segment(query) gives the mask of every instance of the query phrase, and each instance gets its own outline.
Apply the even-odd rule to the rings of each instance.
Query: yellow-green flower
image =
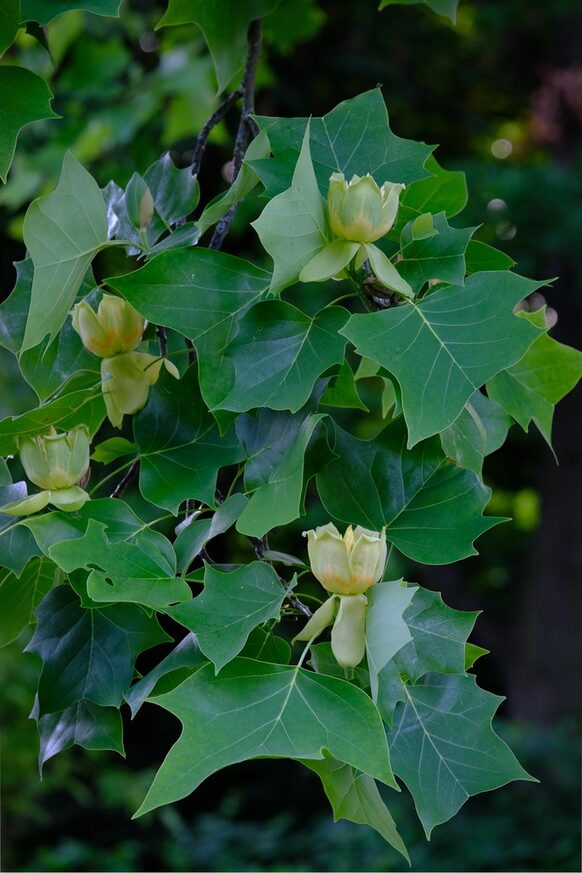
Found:
[[[387,556],[387,549],[385,531],[378,532],[370,531],[360,526],[353,529],[350,524],[343,537],[332,522],[304,533],[308,540],[308,553],[313,574],[328,592],[344,595],[361,594],[382,578]]]
[[[386,235],[393,226],[399,206],[399,196],[405,185],[386,181],[381,187],[370,174],[361,177],[356,175],[348,182],[342,173],[333,173],[330,178],[327,202],[329,222],[334,234],[341,239],[361,243],[372,243]]]
[[[145,320],[129,303],[120,297],[104,294],[96,313],[84,299],[75,306],[72,313],[72,325],[80,336],[85,347],[94,354],[103,358],[132,351],[140,343],[145,326]]]
[[[103,359],[101,363],[102,389],[108,417],[114,426],[120,428],[125,414],[134,414],[144,407],[148,398],[150,387],[158,380],[163,363],[174,378],[179,378],[179,373],[175,365],[166,359],[141,352],[132,351]]]

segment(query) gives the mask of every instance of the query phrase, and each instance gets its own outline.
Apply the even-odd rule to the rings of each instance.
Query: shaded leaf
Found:
[[[401,237],[401,253],[404,260],[398,261],[398,271],[410,284],[415,291],[420,290],[425,282],[436,279],[454,285],[463,285],[465,274],[465,250],[475,228],[456,229],[449,225],[444,212],[434,216],[434,229],[438,232],[430,237],[419,239],[408,239],[406,232],[408,225],[404,228]]]
[[[103,16],[118,17],[121,0],[21,0],[22,16],[23,21],[35,20],[43,25],[48,23],[58,16],[66,12],[77,9],[85,10]]]
[[[75,744],[89,750],[113,750],[124,756],[123,737],[123,727],[120,713],[117,708],[100,706],[88,700],[79,700],[60,712],[45,714],[38,719],[38,726],[40,741],[39,764],[41,772],[45,762],[56,755]]]
[[[13,516],[0,513],[0,565],[16,575],[20,574],[31,559],[37,556],[41,553],[28,529],[20,523],[20,519]],[[23,480],[17,483],[0,486],[0,507],[12,502],[23,499],[27,496],[27,484]]]
[[[456,20],[456,16],[459,0],[381,0],[379,8],[381,10],[390,5],[412,5],[422,3],[438,14],[449,18],[454,23]]]
[[[32,622],[35,610],[41,600],[52,586],[55,580],[55,568],[53,563],[44,558],[35,558],[28,563],[19,577],[4,568],[0,569],[0,646],[7,645],[18,637],[23,628]]]
[[[199,555],[209,541],[227,531],[234,523],[248,503],[247,498],[242,493],[234,493],[218,506],[212,517],[192,521],[180,531],[174,543],[178,564],[178,570],[181,572],[187,569],[188,565]]]
[[[470,240],[465,254],[467,274],[485,271],[495,271],[509,269],[515,265],[515,261],[503,252],[478,240]]]
[[[20,0],[4,0],[0,9],[0,56],[10,47],[20,27],[21,16],[20,15]]]
[[[124,696],[131,709],[133,719],[145,700],[155,688],[159,680],[171,673],[188,669],[194,669],[208,662],[201,652],[194,634],[188,633],[157,666],[131,686]]]
[[[484,458],[499,448],[505,441],[511,422],[510,418],[500,405],[478,390],[466,403],[464,409],[455,421],[441,433],[441,443],[446,454],[461,465],[481,474]]]
[[[177,221],[187,218],[193,211],[198,203],[200,194],[197,180],[190,167],[180,169],[176,167],[171,158],[169,153],[165,153],[161,158],[150,166],[144,175],[144,180],[152,194],[156,211],[167,225],[174,225]]]
[[[401,193],[400,204],[395,227],[393,231],[395,236],[409,220],[413,220],[425,212],[436,214],[443,211],[449,219],[463,210],[468,200],[468,194],[465,174],[460,171],[449,171],[440,166],[434,156],[430,155],[426,161],[424,167],[431,175],[413,182]]]

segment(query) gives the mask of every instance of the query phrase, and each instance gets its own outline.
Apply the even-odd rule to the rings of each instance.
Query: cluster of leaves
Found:
[[[86,424],[94,440],[92,495],[116,479],[112,496],[93,498],[75,513],[51,511],[18,520],[0,514],[0,640],[7,644],[36,618],[28,649],[43,659],[34,713],[40,731],[40,764],[72,744],[123,752],[121,706],[127,702],[134,717],[146,700],[161,706],[182,721],[183,733],[165,759],[137,815],[178,800],[221,767],[255,757],[290,757],[318,773],[336,817],[368,824],[407,858],[406,849],[375,782],[398,789],[397,776],[411,792],[426,833],[451,817],[470,796],[528,776],[490,725],[500,699],[478,687],[470,670],[483,651],[467,641],[477,614],[456,612],[430,591],[387,576],[369,592],[365,660],[351,676],[336,665],[328,642],[317,642],[295,657],[288,641],[308,610],[304,560],[269,549],[270,531],[293,522],[318,502],[331,519],[385,532],[392,549],[421,564],[447,564],[475,554],[474,539],[501,520],[483,515],[491,493],[482,480],[483,459],[502,445],[510,426],[535,424],[550,444],[553,407],[581,378],[582,355],[548,336],[543,312],[517,311],[519,302],[546,283],[520,277],[505,254],[472,239],[474,229],[449,224],[467,203],[464,176],[441,168],[428,146],[397,137],[391,130],[381,93],[377,89],[340,104],[321,119],[256,117],[257,128],[231,188],[196,214],[200,192],[191,168],[178,170],[167,155],[122,188],[112,181],[103,190],[71,154],[65,156],[58,188],[31,204],[23,226],[27,251],[14,290],[0,309],[0,343],[17,356],[21,372],[38,396],[39,406],[0,425],[0,504],[27,496],[17,457],[19,438]],[[367,263],[345,283],[310,284],[308,302],[298,288],[301,269],[329,240],[323,198],[332,172],[406,184],[395,225],[376,245],[411,289],[411,300],[385,290]],[[69,311],[78,298],[97,305],[104,287],[128,300],[150,324],[141,348],[176,361],[181,380],[162,374],[144,407],[114,436],[105,419],[98,364],[70,325]],[[233,3],[233,27],[225,44],[210,4],[172,1],[162,23],[197,22],[209,43],[221,91],[241,72],[250,18],[273,11],[277,2]],[[206,233],[226,221],[237,204],[260,186],[267,205],[254,227],[273,263],[269,270],[223,251]],[[101,250],[121,245],[133,260],[132,271],[95,282],[92,263]],[[210,562],[206,544],[225,533],[238,541],[241,559],[231,564]],[[154,669],[142,676],[135,665],[140,653],[163,644],[170,647]],[[139,491],[133,508],[121,498],[139,468]],[[28,0],[22,14],[43,23],[40,0]],[[90,10],[113,15],[118,4],[86,3]],[[425,0],[438,11],[454,14],[455,3]],[[145,224],[141,209],[147,191],[154,209]],[[16,80],[11,86],[24,107],[26,88]]]

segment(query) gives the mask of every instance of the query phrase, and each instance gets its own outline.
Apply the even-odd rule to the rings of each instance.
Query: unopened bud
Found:
[[[342,173],[333,173],[330,178],[327,201],[329,222],[334,233],[342,239],[363,243],[372,243],[385,235],[394,225],[399,205],[400,194],[405,186],[398,183],[386,182],[380,187],[371,175],[360,177],[354,174],[349,184]]]

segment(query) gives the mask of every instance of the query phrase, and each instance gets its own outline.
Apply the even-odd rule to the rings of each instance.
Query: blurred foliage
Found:
[[[382,82],[394,130],[402,136],[442,143],[437,154],[446,168],[466,170],[471,197],[462,223],[480,225],[476,237],[506,250],[526,276],[562,276],[547,299],[563,316],[554,335],[571,334],[579,314],[582,267],[576,254],[582,230],[582,195],[579,25],[582,14],[575,0],[534,3],[529,0],[461,0],[456,27],[423,6],[391,7],[378,14],[376,3],[286,0],[265,27],[265,51],[259,73],[258,112],[275,115],[320,115],[339,102]],[[2,684],[4,869],[26,870],[402,870],[378,836],[343,822],[333,826],[316,778],[295,765],[267,761],[243,765],[206,783],[194,797],[132,824],[128,818],[144,794],[163,745],[176,738],[176,724],[160,712],[140,714],[137,726],[127,725],[131,759],[126,763],[111,753],[86,753],[76,748],[48,762],[42,783],[36,779],[37,729],[24,719],[31,707],[38,664],[33,656],[18,657],[15,648],[4,650],[0,668]],[[111,177],[121,185],[168,149],[179,167],[190,163],[196,134],[216,106],[214,73],[200,33],[194,25],[154,30],[166,4],[160,0],[127,0],[120,21],[77,12],[57,18],[47,29],[50,53],[23,31],[4,62],[18,62],[51,78],[59,120],[40,122],[23,130],[7,185],[0,189],[2,297],[13,287],[12,261],[22,257],[21,232],[24,210],[32,198],[54,187],[65,149],[70,148],[104,186]],[[579,772],[574,725],[566,723],[543,729],[526,725],[506,727],[519,758],[542,781],[540,786],[523,784],[475,799],[427,844],[402,798],[390,799],[418,870],[579,870]],[[485,476],[495,489],[491,512],[516,518],[483,537],[480,557],[445,568],[426,568],[421,584],[444,587],[448,601],[457,608],[485,608],[474,641],[497,652],[478,664],[483,685],[502,693],[508,686],[506,664],[512,653],[528,556],[534,546],[544,508],[541,472],[552,458],[540,439],[513,427],[505,449],[485,465]],[[233,137],[230,118],[214,129],[201,181],[205,200],[227,187],[220,174]],[[0,415],[18,413],[34,404],[33,394],[18,375],[10,354],[0,356]],[[231,229],[234,238],[261,209],[260,201],[252,197],[238,212]],[[123,255],[101,265],[101,275],[123,272]],[[284,806],[269,789],[270,781],[286,784]],[[287,550],[286,537],[274,534],[271,547]],[[287,537],[296,535],[307,523],[290,524]],[[250,233],[238,245],[256,246]],[[325,521],[311,512],[308,524]],[[220,538],[209,551],[220,555]]]

